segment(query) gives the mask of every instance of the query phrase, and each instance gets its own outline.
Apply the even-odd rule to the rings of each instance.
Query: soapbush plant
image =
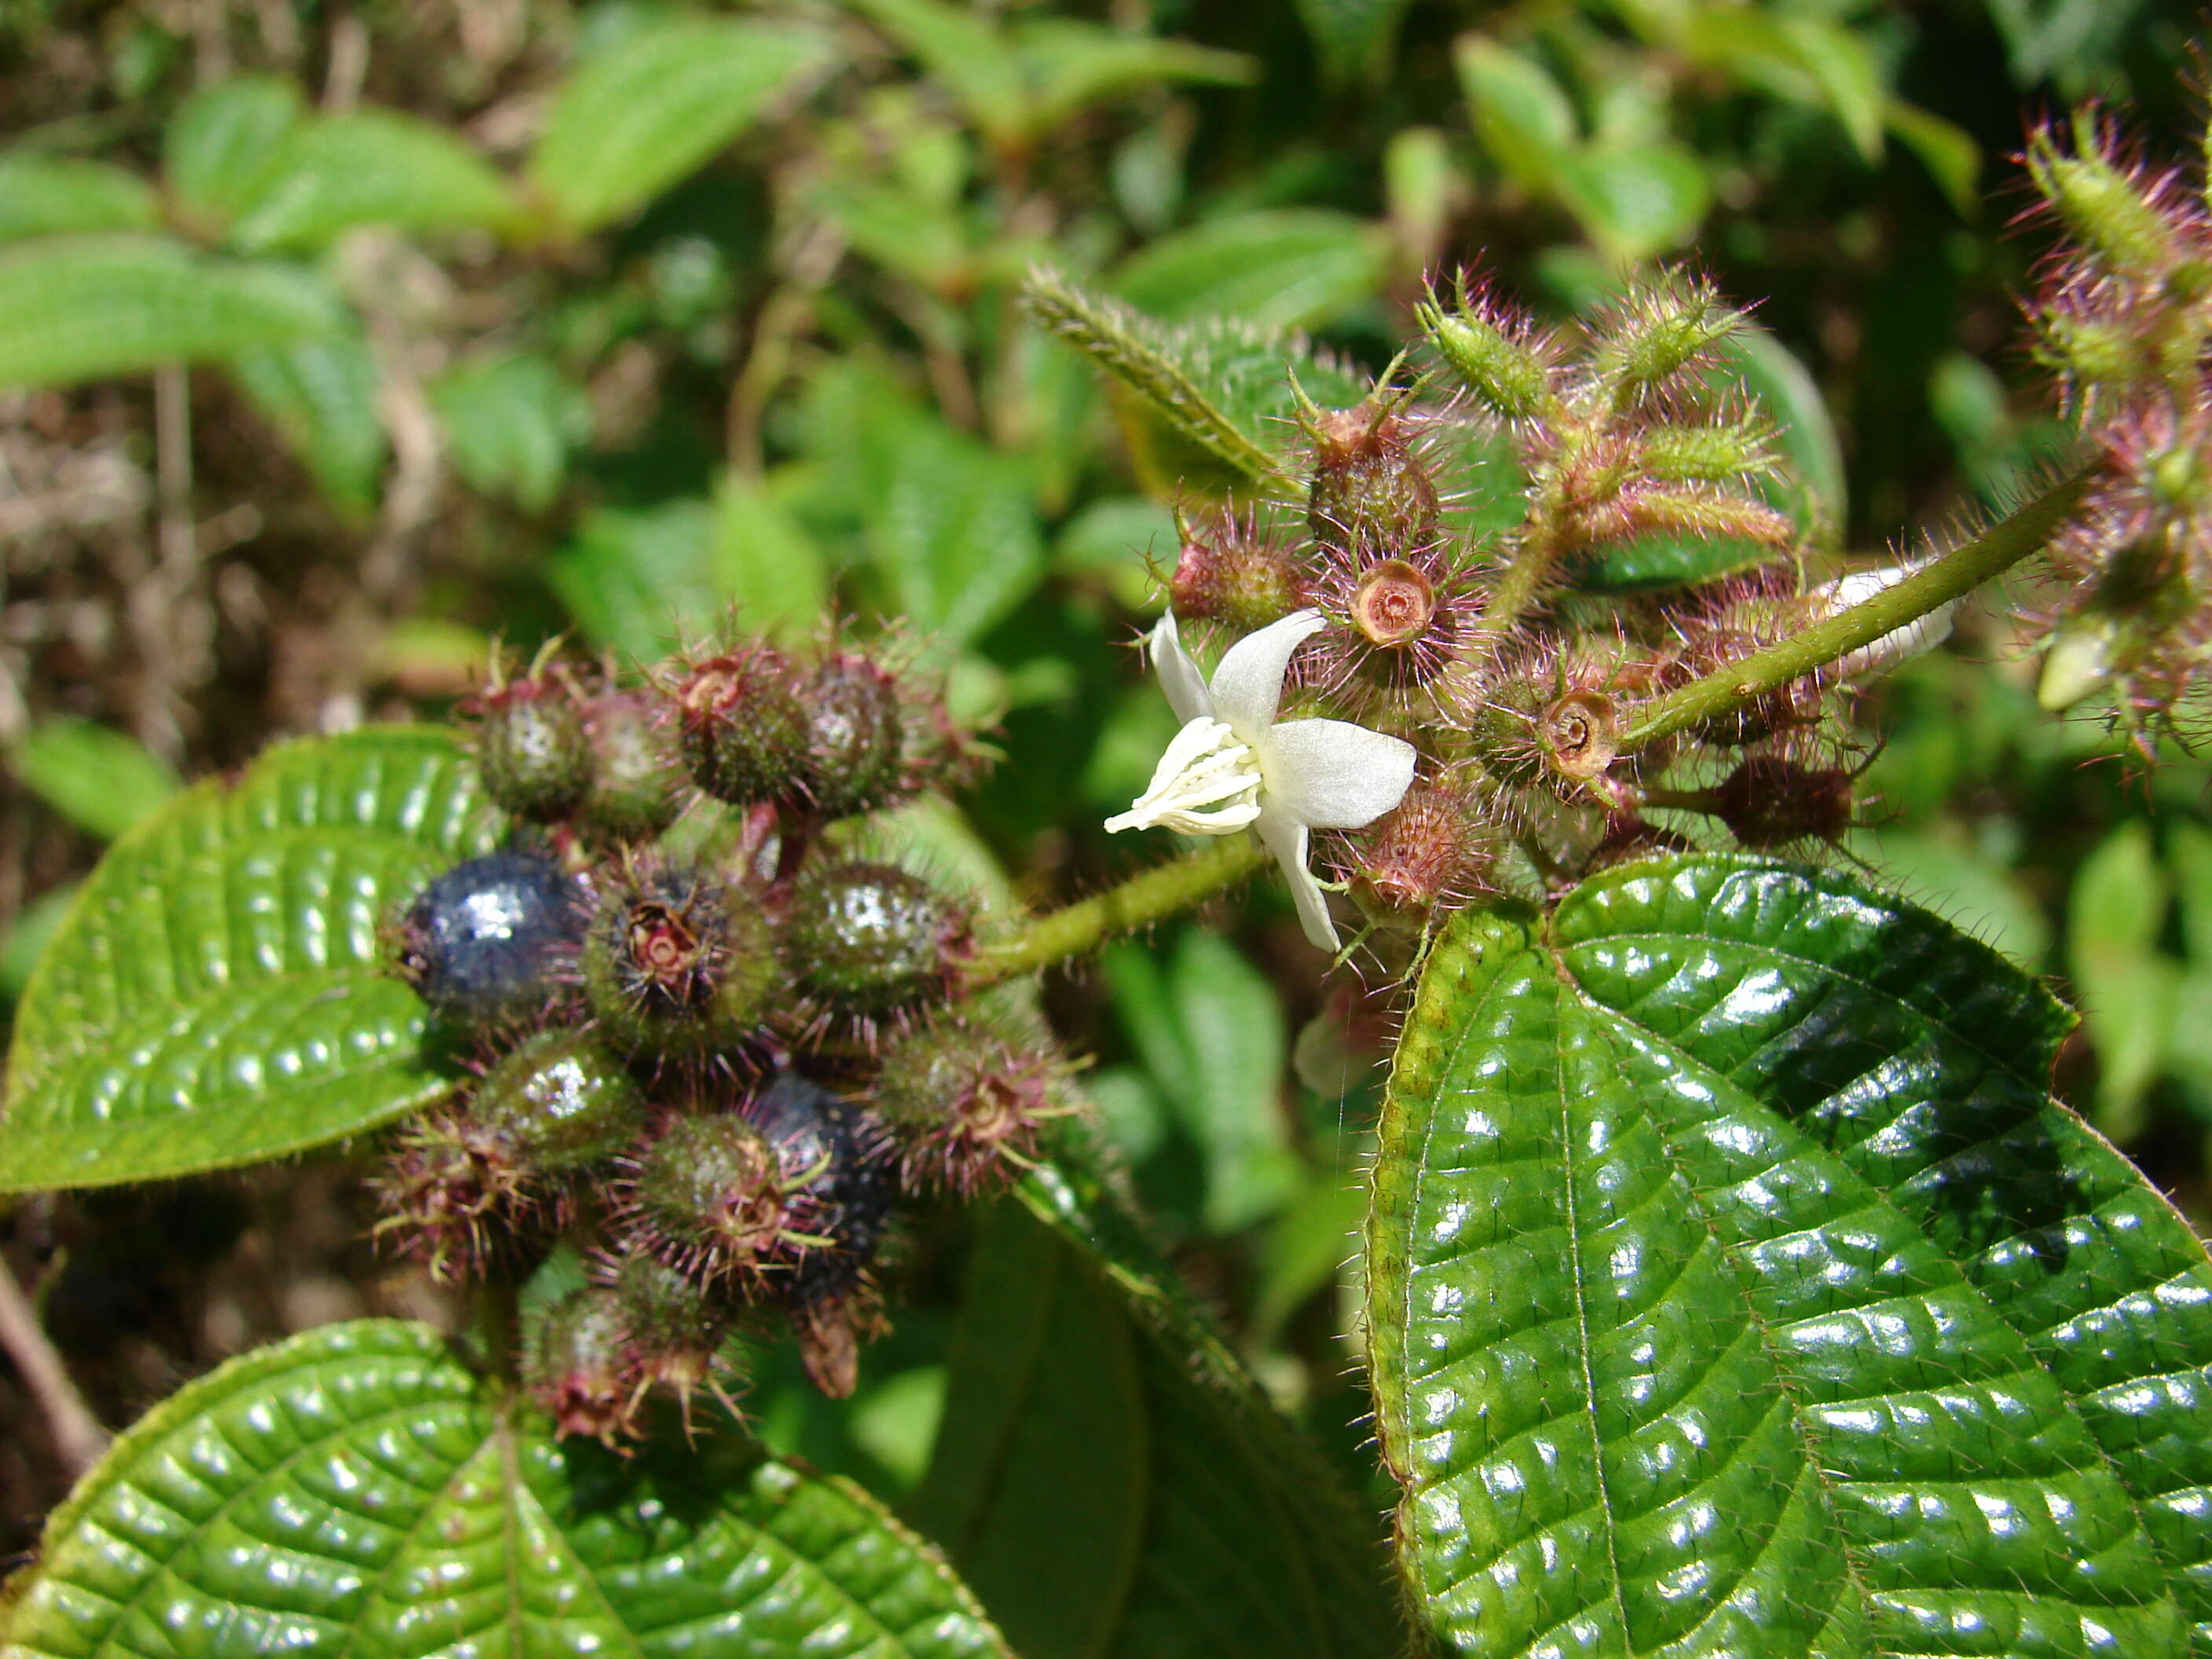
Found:
[[[1588,243],[1550,267],[1583,304],[1540,309],[1492,269],[1428,269],[1373,363],[1291,332],[1269,237],[1357,289],[1441,234],[1413,205],[1425,143],[1393,138],[1394,247],[1318,212],[1204,222],[1104,279],[1039,173],[1084,163],[1076,116],[1124,95],[1249,79],[1247,60],[1089,21],[872,0],[857,15],[622,15],[551,99],[520,168],[392,111],[309,112],[280,78],[221,81],[175,111],[156,194],[123,166],[20,156],[0,184],[28,246],[0,264],[0,380],[213,361],[387,550],[419,532],[364,394],[404,397],[428,324],[350,261],[394,228],[472,238],[456,270],[541,272],[568,328],[608,327],[609,296],[562,267],[755,121],[815,96],[838,112],[776,184],[785,246],[723,411],[726,464],[695,514],[584,506],[552,578],[574,631],[526,651],[487,640],[447,719],[286,741],[132,817],[70,902],[17,1003],[0,1137],[0,1193],[92,1193],[320,1154],[359,1172],[360,1232],[422,1316],[319,1322],[185,1382],[94,1461],[0,1594],[7,1654],[336,1652],[2193,1654],[2212,1652],[2212,1261],[2179,1212],[2052,1090],[2074,1013],[2026,969],[1860,868],[1887,684],[1938,671],[1954,621],[2013,572],[2041,715],[2194,790],[2209,632],[2204,344],[2212,248],[2203,179],[2147,161],[2106,112],[2036,130],[2023,168],[2048,248],[2024,307],[2056,448],[1967,526],[1847,561],[1826,416],[1784,352],[1695,263],[1652,264],[1703,222],[1707,161],[1645,91],[1578,118],[1562,90],[1640,51],[1723,102],[1743,79],[1864,155],[1893,136],[1948,189],[1960,149],[1841,23],[1733,7],[1515,17],[1455,51],[1486,164]],[[1125,835],[1126,873],[1012,882],[977,822],[1060,777],[1024,720],[1058,696],[977,642],[1051,630],[1034,501],[1078,494],[1091,391],[1094,374],[1151,503],[1099,501],[1079,569],[1145,613],[1146,702],[1127,703],[1088,849]],[[605,337],[465,362],[428,392],[443,466],[526,517],[560,501]],[[1246,886],[1297,922],[1257,933],[1273,968],[1336,999],[1297,1047],[1364,1172],[1299,1183],[1273,1100],[1284,1044],[1276,989],[1198,915]],[[2079,980],[2173,1020],[2148,844],[2084,887],[2136,932],[2082,927]],[[1266,1342],[1338,1285],[1375,1439]],[[918,1436],[884,1431],[900,1396],[868,1382],[957,1271],[959,1310]],[[1401,19],[1391,6],[1308,10],[1320,75],[1376,88]],[[1285,1216],[1238,1330],[1218,1239]],[[707,305],[647,349],[658,374],[730,366]],[[848,355],[786,404],[777,365],[826,312]],[[1142,1066],[1089,1064],[1082,987],[1103,984]],[[1213,1160],[1195,1200],[1146,1159],[1170,1115]],[[851,247],[879,269],[882,314],[844,314],[826,271]],[[823,1469],[866,1435],[924,1457],[902,1482]],[[2097,1118],[2122,1124],[2154,1080],[2106,1067]],[[821,550],[842,532],[869,550],[846,580]],[[1388,1061],[1370,1131],[1362,1036]],[[1220,314],[1174,314],[1202,271]]]

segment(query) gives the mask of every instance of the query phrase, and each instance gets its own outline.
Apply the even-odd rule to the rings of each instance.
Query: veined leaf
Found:
[[[397,1117],[443,1093],[452,1079],[426,1056],[421,1002],[387,969],[380,927],[431,875],[495,845],[500,830],[456,736],[436,729],[388,726],[270,749],[233,786],[214,779],[196,786],[117,842],[87,883],[18,1006],[0,1133],[0,1191],[135,1182],[252,1163],[337,1139]]]
[[[1387,249],[1379,230],[1350,216],[1322,210],[1281,210],[1214,218],[1151,243],[1121,265],[1112,278],[1115,290],[1139,309],[1173,322],[1232,315],[1257,328],[1293,328],[1328,322],[1373,294],[1385,276]]]
[[[447,433],[455,470],[472,488],[487,494],[507,495],[528,511],[541,511],[552,504],[565,475],[570,447],[588,439],[592,418],[587,398],[581,390],[563,379],[553,362],[540,356],[514,353],[459,364],[429,387],[430,402]]]
[[[301,118],[301,96],[294,82],[276,76],[244,76],[194,93],[172,118],[165,138],[165,170],[171,195],[189,213],[207,216],[222,228],[253,198],[284,155],[285,142]]]
[[[966,1659],[1008,1652],[979,1606],[936,1555],[851,1483],[813,1474],[726,1437],[693,1448],[671,1432],[627,1461],[589,1442],[553,1440],[538,1415],[469,1369],[426,1327],[367,1320],[324,1328],[243,1357],[186,1386],[124,1436],[48,1522],[40,1561],[21,1595],[0,1617],[0,1642],[25,1659],[85,1659],[126,1651],[427,1659],[431,1654],[620,1654],[752,1659],[801,1652],[868,1659]]]
[[[155,238],[120,236],[55,239],[27,244],[0,258],[0,385],[61,385],[105,375],[143,371],[167,362],[203,361],[337,333],[344,326],[344,312],[327,287],[306,273],[279,266],[245,264],[208,258],[181,244]]]
[[[0,242],[53,234],[154,229],[159,216],[154,191],[134,174],[109,164],[76,158],[19,153],[0,157]]]
[[[690,173],[826,64],[830,48],[823,37],[785,21],[677,18],[642,27],[603,53],[587,59],[555,95],[529,168],[530,181],[565,229],[574,234],[592,230],[629,211]]]
[[[469,146],[435,125],[394,111],[366,109],[315,119],[295,129],[233,226],[230,241],[247,252],[319,248],[353,228],[376,223],[414,230],[502,226],[515,219],[518,204],[506,180]]]
[[[2212,1634],[2212,1265],[2184,1222],[2122,1158],[2046,1094],[2052,1056],[2072,1018],[2029,977],[1948,926],[1853,878],[1717,854],[1626,866],[1584,884],[1547,920],[1482,913],[1458,921],[1430,956],[1384,1109],[1369,1242],[1370,1358],[1384,1455],[1406,1486],[1399,1516],[1412,1587],[1436,1633],[1468,1654],[1584,1651],[1762,1654],[2204,1652]]]
[[[1164,1288],[1091,1182],[1052,1167],[1018,1189],[1025,1209],[1008,1201],[989,1212],[974,1261],[936,1455],[913,1508],[1029,1659],[1388,1659],[1402,1652],[1403,1635],[1373,1524],[1299,1434],[1268,1405],[1215,1338]]]
[[[286,439],[332,502],[363,518],[374,507],[389,447],[378,411],[379,373],[364,331],[351,321],[333,337],[241,354],[228,365],[232,374],[253,403]]]

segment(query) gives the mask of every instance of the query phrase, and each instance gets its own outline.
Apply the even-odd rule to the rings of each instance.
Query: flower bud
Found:
[[[1370,913],[1423,920],[1436,910],[1462,905],[1488,889],[1487,875],[1501,846],[1498,830],[1484,820],[1475,779],[1467,769],[1458,768],[1416,779],[1397,807],[1355,836],[1343,867],[1352,881],[1355,897]]]
[[[673,688],[683,757],[697,787],[712,798],[738,805],[784,799],[795,793],[801,781],[811,736],[797,669],[784,653],[766,644],[754,644],[696,663]]]
[[[781,976],[773,931],[766,916],[744,891],[696,868],[649,868],[625,870],[610,879],[585,938],[580,958],[587,1005],[611,1041],[627,1051],[656,1054],[695,1055],[738,1044],[754,1032],[768,1012]]]
[[[799,781],[807,802],[825,818],[841,818],[879,808],[899,793],[904,782],[903,735],[899,687],[893,677],[865,657],[845,652],[832,652],[807,680],[803,696],[807,738]]]
[[[1713,348],[1733,334],[1742,323],[1741,314],[1721,303],[1711,281],[1675,272],[1637,287],[1589,323],[1593,340],[1592,370],[1598,383],[1609,389],[1615,409],[1632,408],[1710,358]]]
[[[580,804],[591,781],[591,755],[583,713],[574,690],[557,675],[535,672],[511,682],[497,678],[464,706],[473,722],[472,745],[478,772],[495,805],[516,817],[542,823],[565,817]]]
[[[2074,238],[2105,264],[2131,276],[2150,277],[2170,268],[2180,256],[2183,245],[2169,216],[2158,204],[2158,185],[2114,164],[2111,141],[2093,118],[2084,116],[2075,123],[2075,154],[2063,153],[2054,133],[2047,127],[2031,136],[2025,156],[2031,179]]]
[[[792,963],[805,987],[839,1009],[863,1014],[878,1012],[943,995],[952,965],[969,951],[969,919],[964,909],[917,876],[881,863],[854,862],[817,866],[802,877],[788,905],[787,937]]]
[[[1510,422],[1533,422],[1551,414],[1556,403],[1549,365],[1529,325],[1485,300],[1472,301],[1462,284],[1455,310],[1447,313],[1432,295],[1417,309],[1417,319],[1437,349],[1469,392],[1494,416]]]
[[[1835,846],[1851,826],[1852,793],[1856,771],[1838,766],[1808,766],[1779,755],[1764,754],[1746,757],[1722,783],[1711,791],[1711,810],[1728,827],[1740,845],[1754,852],[1789,848],[1813,841]]]
[[[396,957],[398,971],[438,1017],[469,1027],[487,1026],[543,1011],[574,974],[584,913],[578,889],[551,859],[532,853],[497,852],[465,861],[428,884],[397,925]]]
[[[587,827],[608,840],[629,843],[649,840],[667,828],[678,815],[684,771],[671,736],[659,717],[655,700],[647,694],[629,690],[608,692],[592,700],[584,711],[591,754],[590,784],[581,812]]]
[[[523,1387],[533,1401],[552,1419],[556,1436],[589,1435],[613,1449],[631,1430],[639,1386],[630,1366],[627,1325],[617,1297],[605,1288],[585,1287],[525,1315],[520,1368]]]
[[[1176,566],[1170,580],[1170,610],[1182,618],[1219,620],[1242,633],[1253,632],[1307,605],[1306,581],[1287,550],[1264,537],[1255,523],[1224,514],[1212,525],[1185,528]]]
[[[898,1151],[903,1182],[909,1187],[939,1187],[965,1196],[1006,1182],[1033,1162],[1040,1124],[1063,1110],[1050,1099],[1050,1060],[1040,1052],[1021,1050],[981,1023],[957,1015],[915,1027],[892,1040],[884,1050],[870,1098]]]
[[[1327,410],[1307,405],[1300,417],[1312,447],[1307,519],[1310,532],[1320,546],[1362,558],[1429,544],[1437,534],[1441,504],[1426,463],[1413,447],[1412,426],[1400,410],[1402,401],[1381,393],[1352,410]]]

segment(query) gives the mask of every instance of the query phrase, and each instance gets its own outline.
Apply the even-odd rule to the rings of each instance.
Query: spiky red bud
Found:
[[[768,917],[744,890],[697,868],[638,865],[615,872],[608,880],[581,949],[581,971],[587,1004],[608,1039],[626,1050],[654,1054],[696,1054],[741,1042],[757,1029],[769,1011],[781,977],[776,941]]]
[[[684,757],[698,787],[714,799],[740,805],[787,798],[799,787],[811,739],[800,672],[785,653],[764,643],[752,643],[693,664],[672,688]]]
[[[1218,620],[1243,634],[1256,630],[1307,604],[1307,582],[1288,550],[1261,532],[1254,520],[1224,514],[1210,523],[1187,527],[1170,586],[1170,608],[1182,618]]]
[[[941,1187],[965,1196],[1012,1179],[1033,1162],[1040,1126],[1065,1109],[1052,1100],[1050,1056],[1017,1046],[982,1024],[954,1015],[915,1027],[894,1039],[884,1049],[869,1100],[893,1137],[908,1187]]]

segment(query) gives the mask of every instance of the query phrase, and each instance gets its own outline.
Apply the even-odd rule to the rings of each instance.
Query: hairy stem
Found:
[[[1089,898],[1036,918],[1006,937],[982,944],[966,978],[970,988],[981,988],[1094,950],[1110,939],[1188,909],[1255,872],[1267,856],[1254,837],[1238,835],[1144,872]]]
[[[1636,748],[1728,711],[1859,650],[1951,602],[2042,549],[2057,526],[2077,507],[2087,486],[2087,475],[2080,473],[2054,486],[1979,535],[1867,600],[1809,626],[1795,635],[1646,704],[1623,740],[1624,750]]]

